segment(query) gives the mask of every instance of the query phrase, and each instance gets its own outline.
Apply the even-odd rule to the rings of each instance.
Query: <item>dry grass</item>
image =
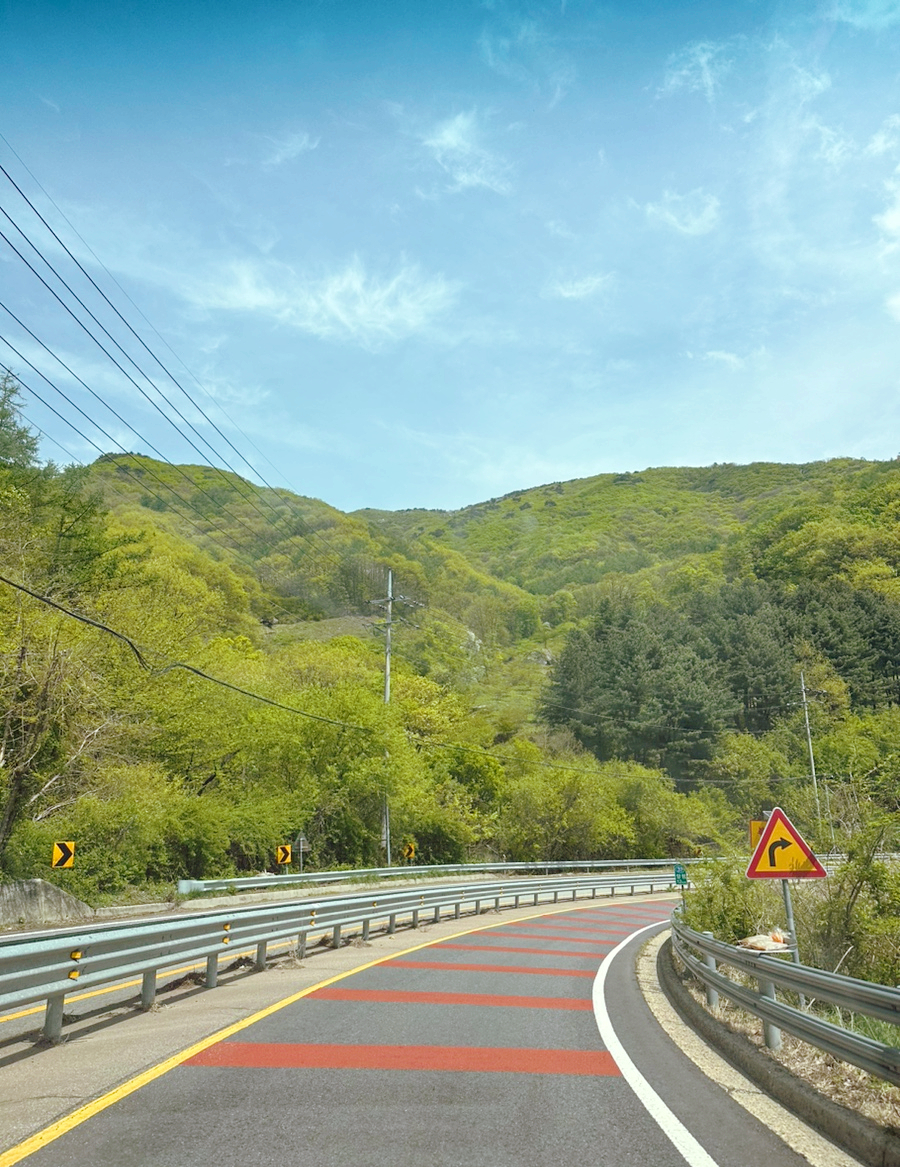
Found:
[[[900,1127],[900,1089],[852,1065],[839,1060],[786,1033],[782,1033],[782,1047],[777,1053],[767,1049],[764,1044],[761,1020],[720,998],[719,1009],[710,1012],[733,1032],[740,1034],[766,1054],[779,1062],[794,1074],[834,1101],[867,1117],[883,1126]],[[688,977],[684,983],[692,996],[706,1009],[705,990],[696,980]]]

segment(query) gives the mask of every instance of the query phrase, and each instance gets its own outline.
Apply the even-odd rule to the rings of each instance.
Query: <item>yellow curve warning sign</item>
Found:
[[[827,877],[827,873],[798,831],[780,808],[775,808],[764,827],[746,872],[748,878],[810,879]]]

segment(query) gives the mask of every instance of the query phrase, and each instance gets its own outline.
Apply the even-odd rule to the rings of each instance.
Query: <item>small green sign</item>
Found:
[[[676,885],[680,887],[685,887],[688,883],[688,877],[686,869],[682,864],[674,864],[674,874]]]

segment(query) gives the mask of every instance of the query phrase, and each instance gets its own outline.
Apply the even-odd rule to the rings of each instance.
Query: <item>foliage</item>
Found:
[[[785,801],[817,844],[860,837],[882,816],[897,816],[900,764],[900,465],[843,460],[797,466],[670,468],[551,484],[459,510],[340,513],[321,501],[263,488],[214,467],[167,465],[141,455],[107,455],[86,470],[38,464],[36,438],[20,420],[16,381],[0,379],[0,549],[5,575],[49,600],[129,635],[140,651],[7,585],[0,586],[0,876],[43,875],[53,838],[77,838],[78,867],[54,876],[89,897],[137,885],[270,867],[276,844],[307,834],[310,865],[380,865],[383,804],[390,805],[394,841],[415,842],[419,861],[440,862],[504,853],[516,859],[714,854],[743,840],[747,819]],[[894,941],[891,880],[863,858],[847,877],[869,938],[881,927],[885,969]],[[383,702],[383,644],[359,629],[386,593],[388,565],[393,569],[396,614],[391,703]],[[829,953],[863,943],[834,906],[814,916]],[[819,768],[819,807],[808,779],[807,714]],[[333,632],[337,614],[357,613],[356,623]],[[749,921],[732,905],[728,928]]]

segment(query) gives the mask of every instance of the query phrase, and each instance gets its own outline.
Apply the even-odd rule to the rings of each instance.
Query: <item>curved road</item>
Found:
[[[32,1167],[251,1167],[310,1161],[328,1167],[544,1167],[556,1164],[673,1167],[799,1167],[806,1162],[696,1069],[653,1019],[636,984],[633,959],[644,940],[668,921],[671,903],[645,901],[556,910],[435,940],[343,974],[233,1027],[229,1036],[205,1047],[23,1159]]]

